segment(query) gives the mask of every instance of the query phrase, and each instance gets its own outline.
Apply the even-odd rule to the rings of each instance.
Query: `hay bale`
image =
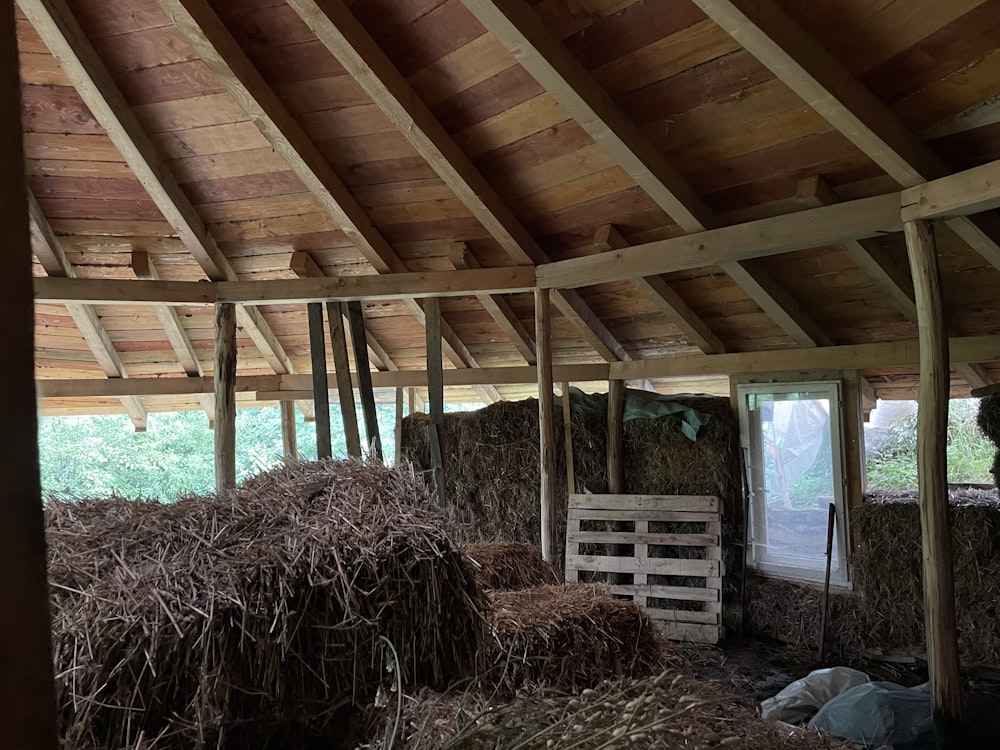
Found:
[[[484,600],[471,563],[454,543],[423,482],[409,471],[356,462],[294,463],[256,477],[222,497],[187,498],[175,504],[118,500],[49,503],[46,515],[61,726],[64,748],[131,748],[154,742],[156,748],[286,746],[307,737],[336,741],[346,706],[372,699],[385,673],[381,643],[391,643],[399,659],[395,668],[404,684],[441,685],[480,668],[485,638]]]
[[[982,433],[1000,449],[1000,394],[994,394],[981,399],[977,416],[977,425]]]
[[[920,653],[926,650],[923,597],[920,520],[916,493],[886,493],[866,496],[866,503],[852,509],[850,518],[859,545],[853,557],[855,592],[831,596],[831,610],[828,622],[828,640],[847,658],[858,658],[874,651]],[[1000,623],[995,602],[1000,601],[1000,509],[994,492],[968,491],[952,494],[951,516],[959,645],[963,663],[1000,664]],[[820,591],[784,581],[751,581],[748,602],[752,631],[804,647],[816,647],[820,614]]]
[[[518,402],[499,402],[473,412],[454,412],[444,414],[444,461],[446,468],[446,496],[450,516],[460,525],[463,541],[517,541],[540,545],[539,489],[540,485],[538,403],[534,398]],[[601,418],[575,413],[572,418],[575,475],[581,488],[584,483],[602,487],[606,482],[606,424]],[[430,468],[427,434],[428,416],[415,413],[403,421],[402,456],[420,471],[427,472]],[[566,482],[557,480],[554,500],[558,518],[565,519],[568,496]],[[565,477],[564,432],[556,429],[556,477]],[[564,551],[565,523],[558,523],[557,555]],[[554,410],[555,425],[562,425],[562,410]]]
[[[669,647],[654,624],[636,603],[613,598],[604,587],[580,584],[545,586],[518,591],[493,593],[491,624],[496,645],[493,672],[489,679],[501,692],[512,693],[526,685],[541,684],[563,690],[584,689],[616,677],[641,677],[662,670],[666,659],[678,659],[677,653]]]
[[[628,747],[637,750],[681,750],[723,747],[741,750],[771,750],[778,747],[793,747],[802,750],[849,749],[855,745],[805,730],[794,730],[761,720],[720,683],[696,680],[671,670],[643,679],[611,682],[574,696],[541,688],[533,689],[506,703],[465,700],[460,702],[455,696],[427,694],[408,709],[415,721],[432,728],[428,734],[412,733],[407,738],[405,750],[494,750],[498,748],[548,748],[552,750],[602,750]]]
[[[482,542],[463,545],[463,551],[478,564],[477,579],[485,589],[509,591],[551,584],[556,584],[560,582],[551,566],[543,560],[539,548],[530,544],[514,542]]]

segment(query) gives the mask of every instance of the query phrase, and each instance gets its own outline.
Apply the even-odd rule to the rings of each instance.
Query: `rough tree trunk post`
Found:
[[[318,459],[332,458],[332,444],[329,405],[329,392],[322,302],[307,304],[312,378],[313,398],[315,406],[315,427]]]
[[[556,562],[557,544],[555,502],[555,442],[553,376],[551,338],[551,316],[549,289],[535,289],[536,350],[539,400],[540,456],[540,494],[541,544],[543,558],[550,563]]]
[[[428,425],[428,436],[433,482],[434,495],[440,507],[444,508],[446,504],[445,487],[444,445],[444,427],[443,408],[444,404],[440,302],[438,298],[428,298],[425,302],[425,324],[428,397],[430,408],[430,419]]]
[[[609,384],[608,401],[608,432],[607,455],[608,492],[612,494],[619,494],[623,492],[623,420],[625,383],[621,380],[610,380]]]
[[[382,447],[368,355],[367,339],[363,311],[360,301],[351,301],[346,304],[355,359],[359,393],[362,405],[363,415],[365,423],[366,439],[370,455],[379,461],[383,461],[383,451]]]
[[[0,746],[14,750],[54,750],[57,745],[43,518],[37,453],[33,337],[32,253],[28,233],[28,214],[20,121],[19,80],[13,3],[0,4],[0,234],[6,241],[0,255],[0,319],[4,321],[6,352],[0,378],[7,401],[4,408],[4,426],[0,433],[0,527],[0,607],[6,615],[0,618]]]
[[[920,349],[920,371],[917,452],[922,541],[926,634],[932,701],[939,748],[943,750],[956,750],[967,747],[961,710],[961,693],[947,481],[946,443],[950,372],[947,334],[944,319],[936,245],[928,222],[906,222],[904,228],[917,306]]]
[[[572,413],[571,408],[570,385],[567,381],[561,384],[563,421],[564,425],[564,448],[566,468],[568,494],[574,494],[576,490],[574,459],[572,436]]]
[[[294,402],[288,401],[280,401],[280,411],[283,453],[284,459],[293,460],[298,457],[297,444],[297,432],[296,425],[295,406]]]
[[[237,353],[236,338],[236,314],[235,305],[231,303],[217,303],[215,314],[214,385],[215,403],[215,427],[214,431],[216,492],[220,494],[235,486],[236,472],[235,456],[236,434],[236,407],[235,394]]]
[[[345,311],[338,302],[328,302],[327,313],[331,339],[331,347],[333,356],[343,427],[349,456],[360,459],[362,454],[359,429],[355,405],[353,388],[343,319]]]

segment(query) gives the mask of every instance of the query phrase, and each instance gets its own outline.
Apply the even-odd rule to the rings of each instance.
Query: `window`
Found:
[[[835,382],[739,385],[741,434],[747,469],[750,497],[748,565],[764,573],[807,581],[823,581],[825,573],[829,504],[834,503],[836,510],[835,536],[832,551],[831,582],[846,586],[849,581],[846,547],[839,383]]]

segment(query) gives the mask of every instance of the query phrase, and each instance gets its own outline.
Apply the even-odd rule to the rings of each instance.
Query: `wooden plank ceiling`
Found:
[[[579,256],[851,199],[887,193],[1000,157],[1000,0],[877,2],[873,0],[146,0],[17,0],[24,138],[30,188],[38,208],[33,234],[37,274],[106,279],[263,280],[536,264]],[[908,340],[917,335],[902,234],[868,240],[555,293],[552,344],[557,365]],[[36,316],[37,378],[180,377],[212,374],[212,311],[205,307],[38,304]],[[984,215],[950,221],[938,231],[946,306],[952,336],[1000,334],[1000,220]],[[532,297],[517,294],[442,298],[447,368],[534,364]],[[309,372],[305,305],[247,307],[239,323],[239,375]],[[418,301],[365,303],[373,365],[382,370],[423,370],[423,313]],[[190,395],[46,400],[47,413],[126,411],[139,426],[148,410],[212,407]],[[896,398],[915,394],[914,368],[869,371],[876,394]],[[528,385],[452,390],[450,399],[517,398],[532,392]],[[956,394],[993,379],[998,368],[956,368]],[[653,381],[660,388],[725,389],[719,380]]]

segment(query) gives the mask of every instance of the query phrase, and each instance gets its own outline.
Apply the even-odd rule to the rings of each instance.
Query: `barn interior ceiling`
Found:
[[[727,373],[779,369],[860,369],[872,393],[883,398],[913,397],[916,383],[916,306],[898,210],[935,219],[928,202],[961,202],[935,222],[948,326],[953,339],[953,395],[992,383],[1000,372],[1000,217],[953,174],[1000,160],[1000,0],[877,2],[870,0],[166,0],[17,0],[24,136],[36,278],[36,368],[44,413],[127,412],[138,425],[149,410],[210,409],[214,300],[261,301],[238,307],[240,399],[308,388],[309,344],[305,299],[362,299],[375,388],[426,384],[422,294],[440,292],[449,399],[466,401],[524,397],[535,390],[534,285],[552,287],[555,378],[586,382],[622,376],[662,390],[728,392]]]

